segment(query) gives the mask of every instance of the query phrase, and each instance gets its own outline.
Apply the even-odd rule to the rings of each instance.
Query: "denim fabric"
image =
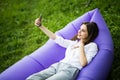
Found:
[[[52,65],[48,68],[44,70],[34,74],[27,78],[26,80],[75,80],[79,72],[79,69],[68,64],[64,63],[56,63]]]

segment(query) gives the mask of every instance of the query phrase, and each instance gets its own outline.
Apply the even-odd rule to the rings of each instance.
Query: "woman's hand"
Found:
[[[39,27],[41,27],[42,23],[42,17],[41,15],[39,19],[38,17],[35,21],[35,25]]]
[[[83,50],[84,44],[84,40],[82,38],[79,42],[79,44],[80,50],[82,48]]]

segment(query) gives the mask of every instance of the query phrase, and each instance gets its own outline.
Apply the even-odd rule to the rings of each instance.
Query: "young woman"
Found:
[[[98,48],[96,43],[93,42],[97,36],[99,31],[98,28],[97,24],[94,22],[85,22],[81,24],[80,29],[79,29],[77,34],[73,39],[69,40],[62,38],[62,37],[55,34],[46,28],[42,25],[41,24],[41,19],[39,18],[38,17],[35,21],[35,25],[40,27],[39,28],[46,34],[46,35],[58,44],[63,47],[66,48],[65,58],[60,61],[56,63],[55,63],[48,68],[44,70],[34,74],[28,77],[27,80],[74,80],[76,79],[78,74],[79,74],[79,72],[82,68],[88,64],[89,64],[92,59],[96,54],[98,52]]]

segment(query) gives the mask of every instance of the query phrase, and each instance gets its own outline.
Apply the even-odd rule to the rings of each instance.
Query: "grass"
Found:
[[[113,0],[115,1],[109,0],[84,0],[63,0],[65,1],[57,0],[10,0],[3,0],[5,1],[0,1],[0,72],[2,72],[10,66],[25,56],[30,54],[35,50],[42,46],[48,39],[48,37],[36,27],[34,25],[34,21],[41,13],[43,16],[43,24],[49,29],[54,32],[64,27],[66,24],[75,19],[83,14],[88,11],[96,8],[97,6],[101,12],[108,26],[112,36],[114,43],[114,50],[115,48],[114,55],[114,60],[109,78],[111,79],[118,80],[119,78],[120,72],[120,65],[119,61],[120,57],[119,51],[120,45],[120,35],[119,33],[120,29],[119,25],[120,25],[119,19],[120,21],[120,6],[119,8],[120,1],[118,0]]]

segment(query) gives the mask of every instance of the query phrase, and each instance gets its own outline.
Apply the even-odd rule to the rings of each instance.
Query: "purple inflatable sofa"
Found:
[[[61,36],[64,38],[71,39],[77,32],[82,22],[91,21],[92,21],[96,22],[99,28],[99,34],[96,40],[94,41],[98,44],[99,50],[98,54],[95,57],[92,62],[85,67],[81,70],[77,79],[78,80],[106,80],[110,71],[112,65],[113,57],[113,44],[111,35],[107,26],[98,8],[95,9],[90,11],[89,11],[84,14],[71,22],[68,24],[62,29],[56,32],[56,34]],[[52,64],[59,61],[60,60],[64,57],[65,50],[66,49],[61,47],[55,43],[50,38],[44,45],[35,51],[31,54],[26,56],[22,59],[10,67],[0,74],[0,80],[25,80],[28,76],[32,74],[40,71],[48,67]]]

